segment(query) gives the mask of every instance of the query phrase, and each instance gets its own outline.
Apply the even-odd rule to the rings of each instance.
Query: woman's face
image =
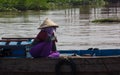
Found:
[[[56,32],[56,27],[48,27],[43,29],[50,34],[54,33],[55,30]]]
[[[45,30],[52,31],[56,31],[56,27],[49,27],[45,28]]]
[[[53,29],[56,33],[56,27],[53,27]]]

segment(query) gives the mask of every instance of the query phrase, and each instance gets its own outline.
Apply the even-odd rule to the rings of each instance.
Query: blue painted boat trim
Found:
[[[120,55],[120,49],[103,49],[99,50],[60,50],[58,51],[62,54],[76,54],[81,56],[87,54],[93,55],[96,56],[109,56]]]

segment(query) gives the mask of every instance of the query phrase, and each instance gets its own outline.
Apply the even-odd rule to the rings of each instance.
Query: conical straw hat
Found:
[[[40,29],[48,27],[58,27],[58,25],[51,20],[47,18],[40,26],[38,29]]]

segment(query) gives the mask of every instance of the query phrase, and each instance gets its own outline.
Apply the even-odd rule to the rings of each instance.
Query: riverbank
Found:
[[[40,10],[38,9],[42,10],[46,10],[50,7],[49,6],[47,2],[47,0],[0,0],[0,11],[19,11],[32,10]]]
[[[95,0],[97,1],[91,0],[0,0],[0,11],[19,11],[34,10],[46,10],[51,9],[56,7],[65,6],[70,6],[85,5],[89,5],[89,4],[93,5],[97,4],[96,5],[104,4],[106,2],[103,0]]]

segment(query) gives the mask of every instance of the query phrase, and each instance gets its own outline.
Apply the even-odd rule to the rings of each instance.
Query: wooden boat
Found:
[[[1,55],[0,60],[0,75],[28,75],[26,74],[33,75],[120,75],[120,49],[106,49],[90,48],[87,50],[59,50],[59,51],[61,54],[62,55],[58,58],[48,58],[50,57],[44,58],[34,58],[28,57],[27,53],[30,53],[26,51],[29,49],[29,48],[33,38],[31,39],[25,38],[19,39],[19,41],[15,38],[11,40],[11,39],[6,38],[2,38],[0,45],[1,52],[2,50],[6,51],[4,54],[6,55]]]

